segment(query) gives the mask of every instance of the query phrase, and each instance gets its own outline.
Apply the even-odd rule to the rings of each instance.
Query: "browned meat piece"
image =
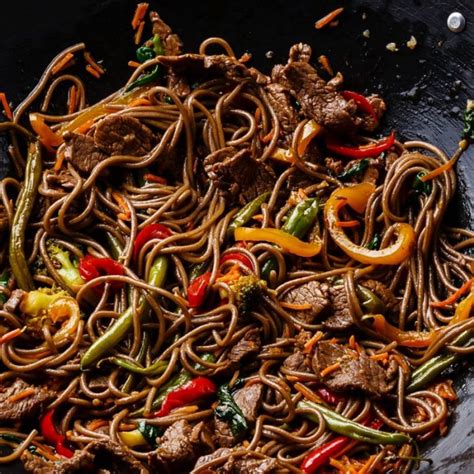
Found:
[[[279,84],[272,84],[267,85],[265,89],[268,95],[268,99],[279,121],[283,135],[291,135],[294,131],[298,123],[298,119],[296,110],[293,107],[291,103],[290,96],[285,88]]]
[[[384,166],[386,171],[388,171],[395,162],[400,157],[397,153],[393,152],[389,152],[385,155],[384,162]]]
[[[290,48],[289,54],[289,58],[288,63],[296,62],[304,62],[309,63],[312,53],[312,47],[307,44],[301,43],[297,43]]]
[[[323,323],[324,327],[331,330],[335,330],[335,331],[348,329],[353,324],[353,320],[350,309],[349,304],[348,296],[343,284],[338,284],[330,286],[329,293],[332,306],[332,314]]]
[[[378,296],[382,301],[385,305],[388,310],[392,312],[397,312],[399,308],[400,304],[399,302],[391,290],[382,283],[376,280],[366,280],[362,282],[362,285],[370,290]]]
[[[355,131],[362,123],[362,119],[356,115],[357,109],[357,105],[353,100],[347,101],[337,91],[333,83],[329,84],[320,77],[314,68],[305,62],[293,62],[284,67],[281,74],[285,77],[284,86],[288,85],[294,91],[303,111],[307,117],[315,119],[318,124],[338,133],[350,133]]]
[[[152,149],[154,137],[152,131],[138,120],[132,117],[114,114],[106,117],[97,124],[94,135],[94,139],[96,146],[109,155],[125,155],[140,156],[145,154]]]
[[[27,294],[24,290],[18,289],[16,289],[11,292],[9,299],[4,303],[3,310],[13,313],[15,312],[21,302],[22,298]]]
[[[233,362],[239,362],[246,357],[250,355],[259,353],[261,346],[261,338],[260,340],[259,330],[256,328],[247,331],[243,336],[231,349],[228,356],[228,359]]]
[[[286,358],[283,363],[283,367],[291,371],[297,372],[301,372],[305,373],[310,371],[309,368],[307,359],[305,355],[301,351],[297,350],[291,355]]]
[[[228,448],[220,448],[210,454],[200,457],[195,464],[193,472],[199,472],[199,469],[204,465],[219,458],[223,458],[221,465],[216,466],[212,465],[212,472],[220,474],[267,474],[272,472],[276,467],[276,460],[269,458],[257,458],[249,456],[235,458],[232,456],[233,450]]]
[[[190,425],[186,420],[179,420],[171,425],[165,432],[163,436],[157,440],[158,449],[151,454],[149,459],[152,465],[159,470],[155,472],[162,472],[161,469],[165,472],[187,472],[201,453],[202,448],[201,444],[200,435],[205,423],[201,422],[194,426]]]
[[[226,421],[222,420],[215,416],[214,417],[214,422],[216,439],[219,446],[229,448],[235,445],[239,441],[239,437],[233,435],[230,425]]]
[[[330,388],[337,391],[352,390],[359,390],[375,396],[380,396],[389,392],[394,386],[395,380],[390,380],[390,374],[386,371],[375,361],[369,358],[366,354],[355,351],[345,346],[327,341],[322,341],[317,344],[312,361],[312,366],[315,374],[318,375],[326,368],[336,363],[340,363],[340,368],[321,378],[321,382]]]
[[[208,176],[223,192],[227,196],[243,205],[260,195],[273,189],[276,179],[274,172],[271,167],[260,161],[252,158],[250,150],[246,149],[238,150],[233,147],[226,147],[215,152],[207,156],[204,160],[204,169]]]
[[[244,474],[268,474],[274,472],[277,466],[277,462],[275,458],[267,458],[263,459],[259,458],[253,458],[249,456],[236,460],[236,468],[234,471],[235,473]]]
[[[328,158],[325,158],[325,165],[327,169],[331,172],[331,175],[336,176],[340,175],[344,170],[345,166],[344,162],[341,160],[335,159],[330,157],[326,157]]]
[[[177,55],[181,54],[183,45],[181,40],[178,35],[174,34],[171,29],[160,17],[157,12],[151,10],[150,15],[150,19],[152,23],[152,31],[153,35],[159,35],[161,40],[164,51],[166,55]]]
[[[212,453],[199,457],[197,460],[193,470],[195,472],[199,472],[199,468],[203,465],[222,457],[224,458],[221,466],[212,466],[212,471],[221,474],[230,474],[233,472],[234,462],[235,460],[231,457],[232,449],[226,448],[219,448]]]
[[[50,461],[42,457],[33,454],[26,450],[25,450],[21,457],[25,471],[29,473],[38,474],[78,474],[86,472],[93,473],[98,473],[94,466],[94,456],[90,453],[84,450],[76,450],[72,458],[62,458],[58,461]]]
[[[323,283],[316,281],[311,281],[293,288],[286,293],[283,298],[285,302],[298,305],[307,304],[311,304],[311,309],[292,311],[292,312],[297,318],[304,322],[309,323],[313,322],[318,316],[327,310],[331,304],[329,296],[329,286],[327,283]]]
[[[96,147],[94,140],[92,137],[71,132],[67,132],[62,135],[66,144],[65,153],[65,158],[79,171],[85,173],[90,173],[95,167],[97,165],[108,157],[103,151]]]
[[[376,184],[380,174],[378,169],[374,166],[369,164],[369,165],[364,172],[361,181],[364,182],[368,182],[374,184]]]
[[[21,379],[17,379],[9,386],[0,386],[0,421],[17,422],[24,421],[36,417],[41,414],[45,407],[53,400],[57,397],[57,392],[44,386],[36,386],[28,384]],[[22,392],[29,388],[34,388],[34,393],[13,403],[7,400],[15,394]]]
[[[367,98],[373,108],[378,119],[376,122],[372,116],[368,115],[364,116],[363,122],[361,126],[362,129],[371,132],[376,129],[381,118],[384,114],[386,110],[386,105],[384,101],[380,96],[374,94],[367,97]]]

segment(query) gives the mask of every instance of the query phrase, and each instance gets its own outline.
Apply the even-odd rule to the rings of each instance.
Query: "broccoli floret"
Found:
[[[264,290],[267,288],[265,280],[260,280],[254,275],[246,275],[241,277],[230,286],[230,287],[235,297],[235,302],[240,314],[244,315],[249,313],[260,301],[263,295]]]
[[[80,275],[78,268],[71,260],[70,254],[55,244],[54,241],[49,241],[47,249],[49,254],[57,270],[67,287],[76,292],[80,286],[84,284],[84,281]]]

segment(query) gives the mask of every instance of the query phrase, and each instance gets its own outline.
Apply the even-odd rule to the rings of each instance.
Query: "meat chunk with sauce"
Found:
[[[252,157],[249,149],[245,149],[239,150],[233,147],[226,147],[208,155],[204,161],[204,168],[207,175],[223,193],[234,201],[243,205],[265,192],[269,192],[273,189],[276,179],[274,172],[271,168],[263,162],[255,159]]]
[[[271,83],[265,87],[270,104],[275,112],[279,122],[283,136],[288,140],[293,133],[298,123],[298,118],[297,113],[291,102],[291,97],[287,90],[281,84]]]
[[[297,43],[290,48],[288,63],[297,62],[302,62],[309,63],[312,53],[312,49],[310,45],[303,43]]]
[[[19,289],[14,289],[16,290],[13,290],[8,299],[3,306],[3,309],[8,312],[13,313],[14,313],[20,304],[24,296],[28,293],[23,290]]]
[[[97,165],[106,159],[109,156],[97,147],[94,140],[91,136],[79,134],[72,132],[67,132],[62,135],[66,144],[65,153],[65,159],[69,162],[79,171],[86,174],[91,172]]]
[[[18,378],[10,386],[0,386],[0,421],[5,422],[20,422],[37,417],[41,414],[49,403],[57,397],[57,392],[44,386],[38,386],[32,385]],[[31,394],[14,402],[10,401],[10,398],[28,389],[34,389]]]
[[[299,350],[297,350],[285,359],[283,363],[283,367],[288,370],[293,372],[297,372],[306,373],[310,371],[309,367],[308,360],[304,353]]]
[[[322,341],[317,344],[312,361],[312,367],[315,374],[320,376],[321,382],[333,390],[338,391],[354,390],[361,391],[374,396],[380,396],[387,393],[393,388],[395,381],[391,380],[390,373],[382,368],[379,364],[364,353],[360,353],[345,346],[327,341]],[[320,372],[339,363],[339,367],[324,376]]]
[[[256,328],[247,331],[243,336],[231,349],[228,356],[229,360],[233,362],[239,362],[249,356],[254,355],[259,353],[261,348],[261,340],[259,330]]]
[[[94,140],[97,147],[101,150],[109,155],[121,155],[142,156],[152,149],[154,140],[153,132],[138,120],[132,117],[114,114],[104,118],[97,124],[94,135]]]
[[[181,54],[182,50],[183,44],[179,36],[173,33],[171,28],[163,21],[157,12],[151,10],[150,15],[150,19],[152,23],[152,31],[153,35],[159,35],[164,51],[165,55],[177,55]]]
[[[338,284],[329,286],[329,292],[331,303],[331,315],[323,321],[323,326],[330,330],[338,331],[348,329],[353,323],[348,295],[343,284]]]

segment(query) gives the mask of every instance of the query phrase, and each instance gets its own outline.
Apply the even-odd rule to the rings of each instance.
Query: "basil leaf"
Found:
[[[367,247],[370,250],[377,250],[380,248],[381,240],[381,235],[377,233],[376,233],[372,239],[369,243]]]
[[[217,393],[220,403],[215,410],[215,415],[220,419],[229,423],[233,435],[236,436],[248,429],[247,422],[241,410],[236,403],[232,395],[228,384],[225,384],[220,386]]]
[[[343,181],[360,174],[366,169],[369,164],[369,160],[367,159],[362,159],[357,163],[344,172],[337,176],[338,179]]]
[[[138,430],[146,441],[151,447],[156,448],[157,444],[156,439],[163,435],[164,431],[161,427],[153,426],[148,424],[144,421],[140,421],[138,425]]]

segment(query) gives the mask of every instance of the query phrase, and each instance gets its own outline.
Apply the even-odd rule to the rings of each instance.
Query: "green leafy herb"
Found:
[[[422,182],[420,178],[427,174],[425,171],[420,171],[415,177],[415,178],[412,184],[412,190],[418,195],[423,194],[429,196],[432,191],[432,184],[430,181]]]
[[[367,247],[370,250],[377,250],[380,248],[381,240],[381,235],[377,233],[376,233],[372,239],[369,243]]]
[[[462,138],[469,140],[474,141],[474,100],[468,100],[467,105],[464,116],[464,127],[462,133]]]
[[[138,425],[138,430],[149,445],[153,448],[157,447],[156,439],[161,436],[164,432],[162,428],[154,426],[148,424],[144,421],[140,421]]]
[[[367,159],[363,159],[359,161],[354,165],[347,170],[337,176],[338,180],[344,181],[349,179],[360,174],[367,168],[369,164],[369,160]]]
[[[20,443],[22,440],[18,437],[17,436],[6,433],[2,433],[4,434],[0,434],[0,439],[11,442]]]
[[[144,45],[140,47],[139,47],[136,52],[136,57],[138,61],[138,62],[143,63],[155,57],[155,53],[153,49],[148,46]]]
[[[248,428],[247,422],[241,410],[235,402],[228,384],[220,386],[217,393],[220,403],[215,410],[215,415],[220,419],[229,423],[233,435],[237,436]]]
[[[1,286],[5,288],[7,287],[9,277],[6,271],[5,271],[1,274],[0,275],[0,286]],[[0,292],[0,303],[3,304],[5,303],[7,299],[6,295],[2,292],[1,294]]]
[[[160,36],[157,34],[155,34],[152,40],[153,46],[153,50],[156,56],[164,55],[165,53]]]
[[[125,90],[125,92],[128,92],[134,89],[134,88],[146,85],[158,79],[160,72],[159,65],[156,65],[154,69],[150,72],[145,74],[140,75],[137,80],[136,80],[130,84],[129,84]]]

